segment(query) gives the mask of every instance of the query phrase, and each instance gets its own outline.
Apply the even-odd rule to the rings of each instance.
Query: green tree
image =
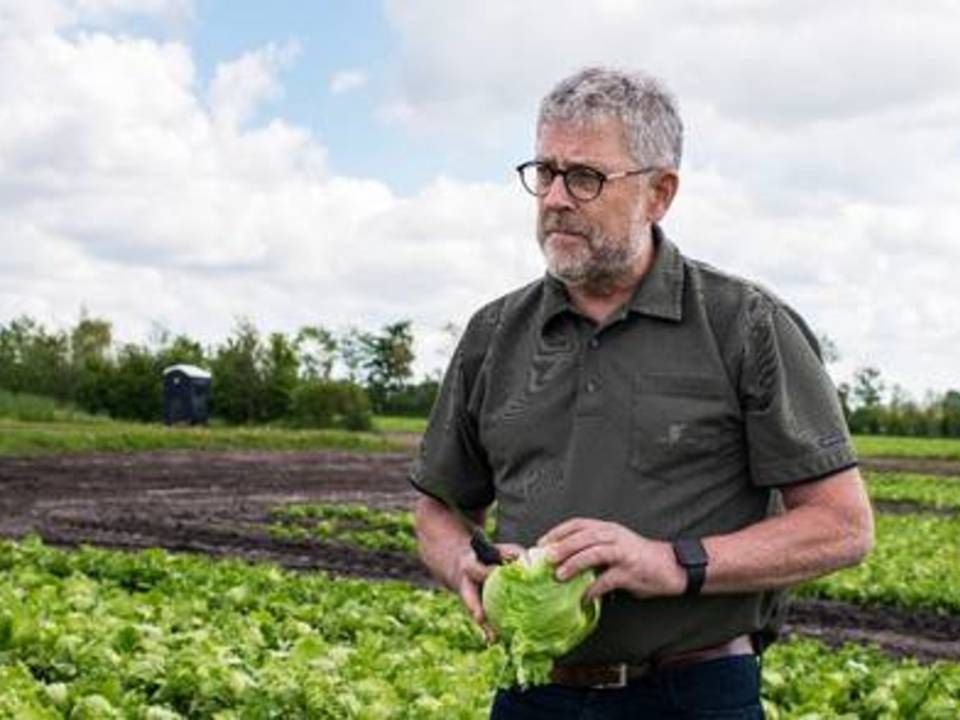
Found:
[[[850,417],[850,425],[853,432],[873,434],[879,434],[884,432],[884,409],[881,404],[884,385],[878,369],[873,367],[862,367],[855,371],[851,393],[854,400],[854,408]]]
[[[258,330],[248,319],[241,319],[224,345],[218,348],[211,362],[212,380],[212,408],[216,414],[231,422],[240,423],[254,422],[262,417],[262,379],[260,373],[263,351]]]
[[[363,388],[348,381],[313,380],[302,380],[293,392],[290,415],[293,422],[300,427],[325,427],[340,426],[352,430],[369,430],[372,424],[372,416],[369,398]]]
[[[48,332],[41,324],[26,316],[21,316],[0,329],[0,386],[11,391],[44,395],[64,400],[70,399],[71,390],[70,341],[65,332]]]
[[[292,394],[298,383],[299,357],[295,344],[282,333],[272,333],[262,354],[262,385],[263,389],[262,420],[279,420],[289,413]]]
[[[204,349],[200,343],[185,335],[181,334],[170,340],[169,336],[165,337],[161,345],[156,352],[157,363],[160,371],[173,365],[180,364],[187,364],[205,368],[208,362]]]
[[[22,331],[18,331],[18,323],[24,322],[27,318],[20,318],[11,321],[9,325],[0,325],[0,388],[12,391],[16,391],[18,387],[22,352]]]
[[[860,368],[854,372],[854,382],[852,390],[852,394],[858,406],[872,408],[880,405],[885,387],[879,369],[870,366]]]
[[[960,391],[950,389],[946,392],[940,404],[941,410],[941,427],[938,429],[943,436],[952,437],[960,437]]]
[[[363,372],[369,357],[369,352],[373,342],[370,333],[361,332],[358,328],[351,326],[341,333],[336,340],[337,355],[346,373],[347,380],[354,383],[359,383],[363,381]]]
[[[385,326],[380,334],[367,334],[363,341],[366,347],[366,354],[363,367],[366,372],[366,384],[376,411],[382,412],[391,394],[398,393],[403,390],[412,374],[412,364],[414,359],[413,346],[414,340],[410,321],[402,321]]]
[[[163,382],[156,358],[148,347],[131,343],[122,346],[117,355],[116,368],[112,376],[107,395],[109,399],[109,412],[111,416],[148,422],[157,422],[161,419],[163,410]]]
[[[115,365],[110,355],[113,340],[111,323],[105,319],[90,318],[85,310],[81,310],[81,318],[70,332],[71,382],[71,399],[88,411],[94,413],[109,413],[111,408],[110,389],[114,381]]]
[[[90,318],[84,309],[76,326],[71,330],[70,337],[71,361],[76,368],[91,360],[102,361],[107,358],[112,344],[112,326],[110,321],[104,319]]]
[[[322,326],[303,326],[297,333],[294,343],[299,359],[301,377],[307,380],[330,380],[337,353],[337,341],[334,334]]]

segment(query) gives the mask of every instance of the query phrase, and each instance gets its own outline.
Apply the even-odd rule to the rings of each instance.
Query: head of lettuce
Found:
[[[548,683],[555,659],[569,652],[593,631],[599,620],[601,603],[599,598],[585,603],[585,592],[595,579],[594,571],[586,571],[565,582],[558,581],[555,576],[555,568],[542,548],[530,548],[516,560],[495,568],[483,585],[483,605],[488,620],[507,650],[508,665],[501,679],[501,685],[519,685],[523,687]]]

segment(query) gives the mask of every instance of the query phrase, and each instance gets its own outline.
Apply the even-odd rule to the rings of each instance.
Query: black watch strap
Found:
[[[687,583],[684,596],[698,596],[705,581],[707,564],[709,559],[703,544],[701,540],[696,538],[681,538],[673,541],[674,554],[678,563],[687,571]]]

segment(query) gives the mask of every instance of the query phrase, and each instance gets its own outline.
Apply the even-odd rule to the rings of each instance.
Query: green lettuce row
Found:
[[[960,478],[905,473],[895,473],[867,471],[865,474],[869,495],[874,500],[917,503],[940,509],[960,509]]]
[[[274,522],[270,527],[271,535],[281,538],[330,540],[355,545],[369,549],[415,553],[416,549],[413,517],[411,512],[374,510],[359,504],[299,503],[275,508],[272,513]]]
[[[171,717],[210,718],[480,718],[476,708],[487,703],[505,658],[496,650],[485,651],[482,636],[449,594],[419,590],[399,583],[334,579],[321,574],[297,575],[273,567],[148,551],[132,555],[85,548],[71,554],[51,549],[34,540],[22,544],[0,543],[0,688],[0,718],[86,717],[88,705],[90,717]],[[464,692],[474,705],[463,704]]]
[[[884,604],[960,615],[960,519],[917,514],[894,516],[879,514],[877,518],[877,545],[864,564],[800,586],[796,592],[801,595],[835,599],[864,604]],[[304,504],[278,509],[274,515],[286,523],[279,531],[359,545],[367,548],[414,552],[415,548],[412,513],[371,510],[361,505]],[[960,482],[933,478],[878,474],[870,476],[871,493],[885,494],[888,487],[895,488],[903,500],[906,493],[912,493],[912,499],[939,497],[942,504],[960,486]]]
[[[814,640],[797,639],[772,645],[763,662],[763,702],[768,720],[896,720],[945,720],[960,717],[960,664],[941,662],[923,666],[913,660],[892,660],[874,649],[852,645],[833,650]]]
[[[22,543],[0,542],[0,718],[27,720],[55,718],[235,719],[290,718],[382,719],[405,718],[486,718],[494,686],[508,660],[500,646],[485,646],[478,631],[450,594],[420,590],[401,583],[335,579],[319,574],[296,574],[273,567],[151,551],[130,554],[90,549],[65,553],[32,540]],[[960,693],[960,665],[942,662],[925,668],[911,661],[893,661],[867,649],[851,647],[835,652],[812,640],[796,640],[773,646],[764,664],[766,704],[770,718],[956,718]]]
[[[878,515],[876,519],[876,545],[864,563],[798,586],[797,594],[843,600],[863,604],[880,604],[952,614],[960,614],[960,521],[954,518],[917,515],[892,516]]]
[[[416,553],[415,525],[412,512],[395,510],[376,510],[361,504],[345,503],[295,503],[274,508],[271,513],[273,521],[269,528],[270,533],[277,538],[302,539],[314,539],[339,542],[375,550]],[[486,532],[493,537],[495,530],[492,512],[486,524]]]

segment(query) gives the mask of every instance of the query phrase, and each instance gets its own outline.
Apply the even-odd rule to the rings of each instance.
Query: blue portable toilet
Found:
[[[177,364],[163,369],[164,385],[164,421],[168,426],[177,423],[206,424],[209,416],[209,401],[212,378],[211,373],[193,365]]]

